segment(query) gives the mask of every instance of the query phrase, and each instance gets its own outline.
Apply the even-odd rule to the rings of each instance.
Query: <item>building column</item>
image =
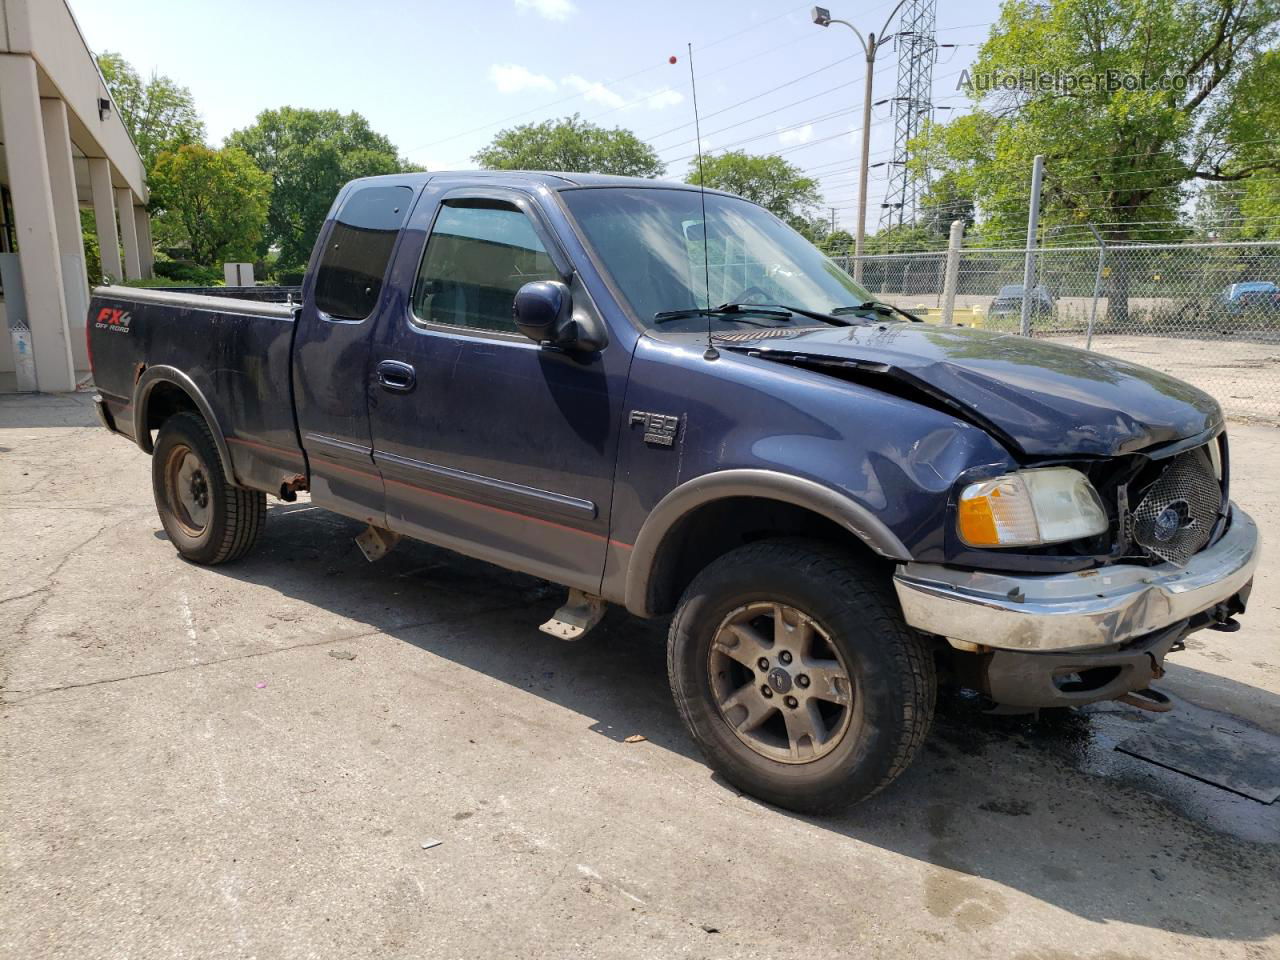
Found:
[[[138,241],[136,220],[133,211],[133,196],[131,188],[116,188],[115,192],[121,239],[124,255],[125,278],[132,280],[141,279],[141,264]]]
[[[83,252],[83,240],[65,103],[60,99],[42,99],[40,103],[52,192],[52,198],[67,312],[67,324],[75,370],[86,370],[90,367],[84,331],[89,304],[87,275]]]
[[[154,276],[154,253],[149,214],[144,206],[134,206],[137,234],[139,246],[142,277],[149,279]]]
[[[105,158],[88,158],[95,220],[100,250],[100,259],[103,273],[113,281],[118,281],[124,278],[116,222],[114,192],[112,186],[110,161]]]
[[[76,385],[67,320],[67,309],[53,205],[52,191],[34,59],[19,55],[0,55],[0,122],[3,126],[20,265],[22,270],[35,371],[35,383],[18,385],[46,392],[73,391]]]

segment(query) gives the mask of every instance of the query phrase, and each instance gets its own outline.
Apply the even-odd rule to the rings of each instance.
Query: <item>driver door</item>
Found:
[[[570,281],[576,309],[592,309],[582,284],[573,282],[571,266],[530,198],[518,191],[492,188],[447,189],[447,183],[422,198],[410,227],[426,235],[425,243],[401,257],[397,272],[413,290],[409,303],[386,313],[374,335],[371,360],[377,383],[370,410],[374,460],[385,482],[387,524],[392,530],[590,592],[599,590],[607,544],[614,463],[627,359],[618,347],[583,356],[537,345],[516,332],[511,312],[515,292],[527,281],[552,279]]]

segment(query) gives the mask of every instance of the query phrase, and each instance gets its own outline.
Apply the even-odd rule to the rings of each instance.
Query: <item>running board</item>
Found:
[[[559,639],[570,641],[577,640],[599,623],[606,611],[606,603],[602,598],[586,594],[582,590],[570,589],[566,603],[555,612],[553,617],[538,627],[541,631]]]

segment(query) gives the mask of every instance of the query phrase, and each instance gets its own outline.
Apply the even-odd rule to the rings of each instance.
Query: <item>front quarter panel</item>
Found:
[[[937,556],[943,549],[949,497],[959,474],[978,465],[1015,468],[1012,457],[984,431],[950,414],[826,375],[767,360],[724,351],[712,362],[703,357],[705,345],[692,338],[659,339],[646,335],[637,344],[627,396],[614,497],[613,540],[634,545],[658,504],[675,488],[712,472],[745,469],[772,471],[819,484],[847,498],[890,531],[912,557]],[[646,413],[677,418],[677,434],[670,448],[646,440]]]

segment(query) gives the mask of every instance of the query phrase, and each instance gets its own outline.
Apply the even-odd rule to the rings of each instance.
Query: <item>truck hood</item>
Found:
[[[717,338],[722,347],[817,370],[940,405],[985,428],[1012,449],[1029,457],[1076,455],[1108,456],[1133,452],[1205,433],[1222,423],[1221,409],[1213,398],[1183,381],[1123,360],[1039,340],[967,328],[888,322],[847,327],[791,330],[775,328]]]

